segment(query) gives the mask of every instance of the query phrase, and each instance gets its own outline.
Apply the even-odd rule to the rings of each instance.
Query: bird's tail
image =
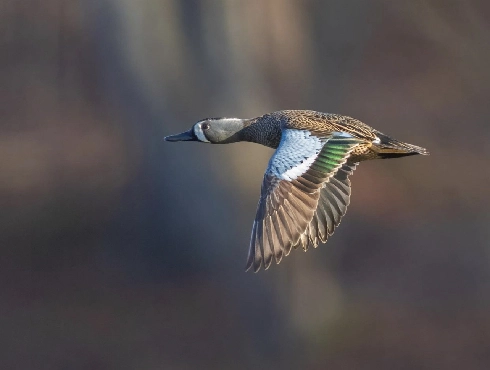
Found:
[[[390,158],[397,158],[401,157],[421,154],[422,155],[429,155],[427,149],[417,146],[411,144],[405,143],[389,137],[381,133],[377,132],[376,134],[379,138],[380,142],[373,145],[372,149],[377,152],[379,158],[385,159]]]

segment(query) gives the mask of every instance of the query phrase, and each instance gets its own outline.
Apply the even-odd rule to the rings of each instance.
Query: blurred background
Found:
[[[5,369],[197,369],[490,369],[490,171],[487,164],[490,157],[490,3],[486,1],[289,0],[207,1],[148,0],[26,1],[0,0],[0,368]],[[307,253],[295,251],[279,265],[258,274],[244,272],[250,234],[263,174],[272,150],[247,143],[219,146],[164,142],[162,137],[189,129],[199,119],[218,116],[253,117],[281,109],[310,109],[353,116],[400,140],[429,148],[431,156],[362,163],[353,177],[353,195],[348,214],[328,244]]]

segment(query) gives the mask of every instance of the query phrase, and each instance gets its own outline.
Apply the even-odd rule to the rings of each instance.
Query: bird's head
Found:
[[[240,141],[239,133],[245,126],[247,120],[235,118],[208,118],[200,121],[193,125],[191,129],[185,132],[178,134],[165,137],[165,141],[198,141],[207,143],[220,144],[230,143]]]

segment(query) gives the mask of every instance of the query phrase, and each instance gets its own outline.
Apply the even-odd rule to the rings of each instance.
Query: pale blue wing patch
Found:
[[[329,139],[316,137],[308,131],[304,130],[287,129],[283,131],[280,144],[270,161],[266,172],[275,176],[280,179],[290,181],[295,179],[305,173],[318,156],[324,144]]]

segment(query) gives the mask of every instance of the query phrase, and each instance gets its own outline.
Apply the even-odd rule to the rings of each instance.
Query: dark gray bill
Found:
[[[179,134],[173,135],[168,136],[164,138],[165,141],[169,141],[173,142],[180,141],[198,141],[193,129],[190,129],[190,130]]]

